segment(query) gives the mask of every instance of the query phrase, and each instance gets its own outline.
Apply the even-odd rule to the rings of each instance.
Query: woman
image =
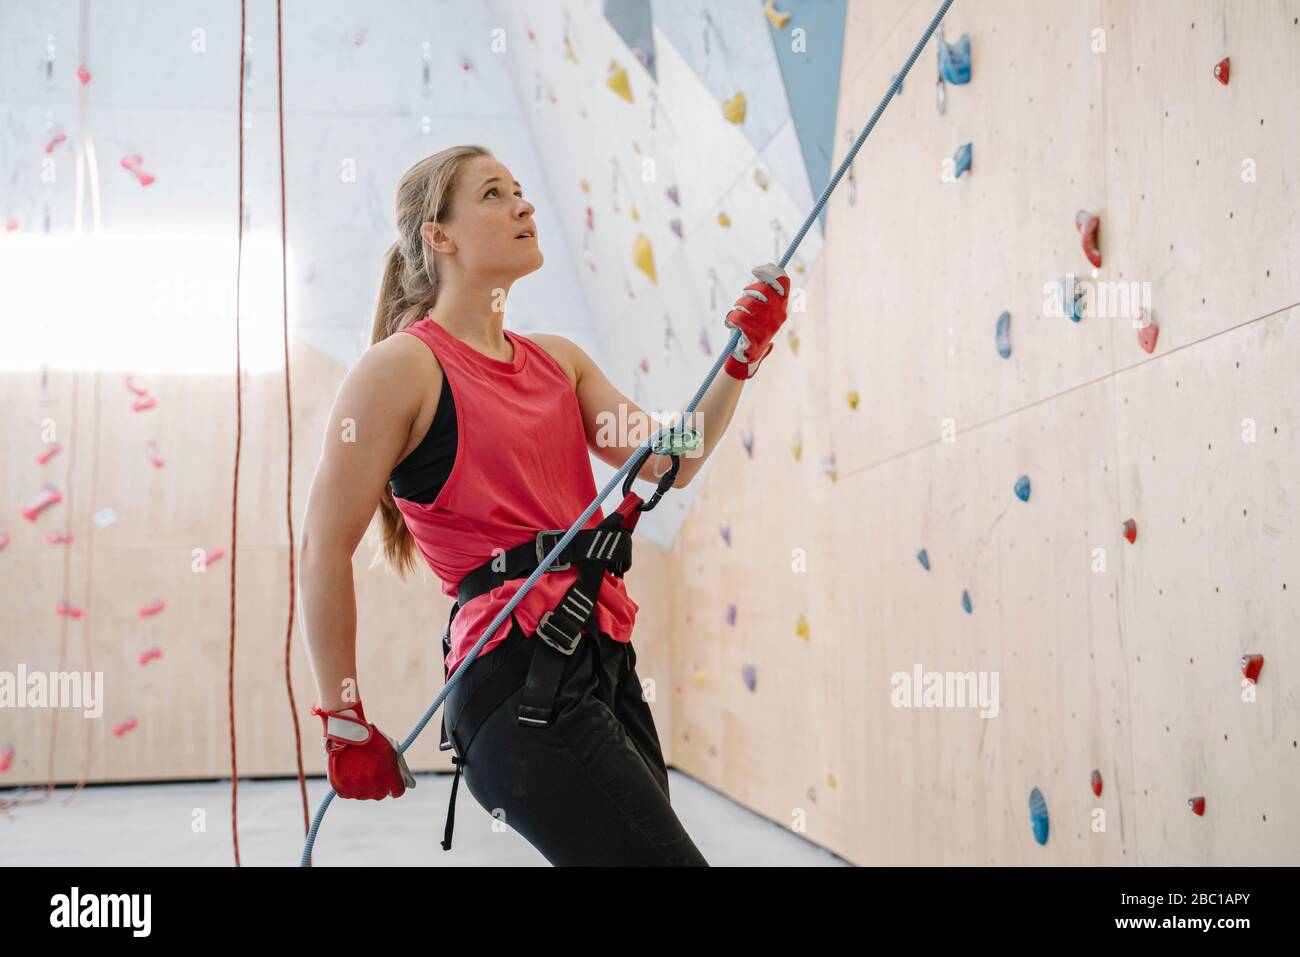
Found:
[[[504,328],[504,303],[512,283],[543,265],[533,208],[508,169],[482,147],[460,145],[417,162],[402,178],[397,193],[398,241],[389,249],[369,349],[345,378],[336,397],[307,506],[300,560],[304,626],[317,686],[331,784],[341,798],[400,797],[414,782],[394,741],[366,720],[355,670],[356,611],[350,558],[379,506],[385,559],[404,578],[419,551],[457,602],[444,635],[445,675],[451,674],[563,532],[596,496],[588,449],[614,468],[622,467],[641,441],[607,441],[602,422],[648,421],[575,344],[555,334],[518,335]],[[670,807],[667,774],[650,709],[643,699],[630,636],[637,609],[620,577],[630,564],[630,529],[638,512],[626,502],[607,518],[600,509],[496,632],[446,699],[443,738],[477,803],[528,839],[553,864],[707,864]],[[697,408],[698,421],[708,426],[703,445],[668,478],[669,457],[649,455],[636,477],[688,485],[723,434],[745,381],[755,373],[785,317],[789,280],[780,268],[767,263],[725,318],[743,336]],[[456,778],[444,848],[449,848]]]

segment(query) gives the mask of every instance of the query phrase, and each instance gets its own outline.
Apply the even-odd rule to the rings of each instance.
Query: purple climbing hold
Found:
[[[972,614],[972,603],[968,591],[964,590],[962,596],[962,607],[967,614]]]
[[[756,687],[756,670],[754,666],[749,664],[742,665],[742,678],[747,688],[750,692],[754,692]]]
[[[729,626],[735,626],[737,607],[734,605],[729,605],[726,611],[726,620]]]
[[[731,541],[730,526],[720,526],[720,532],[724,541],[729,548],[731,545]]]
[[[1030,498],[1031,484],[1028,475],[1022,475],[1015,483],[1014,490],[1017,497],[1023,502],[1027,502]]]
[[[670,221],[670,227],[673,233],[679,238],[683,238],[683,227],[680,219],[674,219]]]
[[[753,458],[753,442],[754,438],[753,433],[741,430],[740,435],[741,442],[749,458]]]
[[[666,188],[666,195],[668,199],[676,205],[680,205],[679,193],[676,185],[671,185]]]
[[[930,564],[927,550],[923,547],[916,555],[917,560],[926,571],[930,571]]]

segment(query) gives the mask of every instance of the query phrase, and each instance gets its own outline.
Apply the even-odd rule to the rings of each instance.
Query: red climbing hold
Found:
[[[56,605],[55,609],[57,614],[64,617],[69,617],[75,620],[80,619],[83,615],[83,611],[72,606],[68,602],[61,600]]]
[[[1230,67],[1230,58],[1226,57],[1214,66],[1214,77],[1223,85],[1228,85],[1229,81]]]
[[[1153,352],[1157,342],[1159,333],[1158,327],[1147,311],[1143,309],[1138,322],[1138,330],[1137,337],[1140,347],[1149,354]]]
[[[1091,773],[1090,778],[1091,788],[1095,796],[1101,796],[1103,789],[1103,781],[1099,770],[1094,769]]]
[[[22,512],[26,520],[35,522],[41,511],[53,505],[63,501],[63,497],[58,490],[48,486],[38,497],[29,504],[23,507]]]
[[[146,187],[155,182],[156,178],[142,169],[143,157],[138,154],[126,154],[120,161],[121,167],[128,170],[137,180],[141,186]]]
[[[1240,661],[1241,669],[1244,676],[1252,683],[1256,683],[1264,662],[1263,656],[1258,654],[1249,654],[1243,656]]]
[[[127,732],[135,729],[138,725],[138,719],[133,716],[126,721],[111,728],[113,735],[120,737]]]
[[[161,612],[165,609],[165,603],[160,599],[152,602],[139,608],[138,613],[139,617],[149,617],[157,614]]]
[[[1123,536],[1130,544],[1135,543],[1137,532],[1135,521],[1130,518],[1123,523]]]
[[[1199,816],[1203,816],[1205,807],[1205,798],[1202,796],[1198,796],[1187,799],[1188,808],[1195,814]]]
[[[1081,209],[1076,215],[1076,227],[1081,235],[1081,242],[1082,248],[1089,262],[1095,267],[1101,267],[1101,255],[1098,243],[1098,235],[1100,220],[1098,216]]]

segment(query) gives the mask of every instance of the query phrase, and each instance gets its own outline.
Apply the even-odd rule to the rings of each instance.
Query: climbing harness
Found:
[[[671,464],[648,503],[631,491],[632,478],[640,468],[631,470],[624,484],[624,502],[595,528],[579,531],[559,553],[546,571],[562,571],[577,565],[578,576],[556,607],[543,615],[533,635],[541,641],[527,640],[522,654],[511,656],[471,695],[462,708],[455,730],[449,735],[444,710],[440,750],[451,750],[455,771],[442,847],[450,851],[459,778],[470,746],[484,720],[523,686],[523,698],[516,711],[519,724],[530,727],[549,726],[566,659],[573,654],[582,635],[598,636],[595,605],[606,571],[621,579],[632,566],[632,533],[642,512],[652,510],[678,474],[681,455],[700,446],[703,434],[691,428],[658,432],[655,444],[638,456],[642,463],[648,454],[669,455]],[[462,580],[443,635],[444,684],[451,678],[445,662],[451,653],[451,625],[460,609],[474,599],[510,581],[526,577],[545,562],[549,536],[563,536],[565,529],[540,530],[533,539],[485,562]]]
[[[562,569],[576,563],[579,576],[556,608],[543,615],[535,634],[542,642],[527,641],[532,653],[497,669],[517,676],[522,665],[528,665],[527,686],[517,715],[522,724],[548,724],[561,669],[583,633],[594,628],[594,606],[606,568],[618,576],[631,567],[631,533],[641,512],[652,509],[675,480],[682,454],[699,446],[701,434],[680,424],[651,434],[544,556],[540,553],[557,530],[539,531],[534,539],[506,552],[506,572],[497,573],[488,561],[460,583],[451,619],[465,602],[504,581],[520,577],[532,565],[526,581],[494,618],[397,751],[405,753],[499,627],[506,621],[538,579],[563,557]],[[954,1],[944,0],[815,205],[778,263],[783,268],[789,261]],[[443,847],[449,849],[460,768],[476,727],[469,705],[478,715],[507,680],[494,675],[470,698],[455,736],[461,743],[448,737],[444,718],[441,749],[454,748],[456,772]],[[631,492],[632,482],[650,454],[668,455],[672,464],[647,502]],[[682,414],[682,421],[689,420],[740,339],[741,330],[737,327]],[[583,526],[622,479],[623,503],[594,529],[583,530]],[[337,792],[331,789],[319,806],[305,843],[299,866],[310,866],[312,849],[324,815]],[[449,650],[450,618],[443,638],[445,650]]]

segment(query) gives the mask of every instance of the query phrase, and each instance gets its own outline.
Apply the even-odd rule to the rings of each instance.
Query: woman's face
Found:
[[[450,221],[435,226],[426,222],[421,230],[426,240],[447,266],[467,275],[511,282],[540,268],[544,261],[537,239],[534,206],[523,197],[522,190],[507,167],[492,157],[478,156],[466,162],[460,173],[452,200]]]

